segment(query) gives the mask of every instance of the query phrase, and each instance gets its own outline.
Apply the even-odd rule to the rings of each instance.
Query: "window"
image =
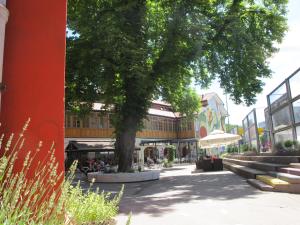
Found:
[[[246,144],[247,143],[249,143],[249,134],[248,130],[245,130],[244,136]]]
[[[90,119],[89,123],[90,121],[90,128],[98,128],[98,116],[96,112],[92,112],[90,115],[89,121]]]
[[[99,118],[99,128],[105,128],[105,119],[103,115],[100,115]]]
[[[163,131],[163,120],[159,119],[158,120],[159,130],[162,131]]]
[[[192,130],[192,122],[188,122],[188,130]]]
[[[251,140],[251,147],[257,149],[257,141],[258,140],[255,139]]]
[[[288,106],[285,107],[276,112],[272,115],[272,119],[274,130],[277,130],[285,127],[291,124],[291,119],[290,112]]]
[[[300,74],[298,71],[298,73],[294,75],[294,76],[289,79],[290,88],[291,90],[291,94],[292,98],[294,98],[299,95],[300,95],[300,91],[299,87],[300,81]]]
[[[270,94],[269,98],[272,110],[277,108],[287,102],[287,93],[286,84],[284,83],[271,94]]]
[[[296,128],[297,139],[300,143],[300,126],[299,126],[297,127]]]
[[[66,115],[65,127],[70,128],[71,126],[71,116],[70,115]]]
[[[113,123],[112,121],[113,117],[112,119],[112,114],[108,114],[108,126],[109,128],[113,128]]]
[[[248,116],[249,128],[253,123],[254,125],[254,112],[252,111]]]
[[[249,128],[250,136],[250,140],[256,140],[256,132],[255,125],[254,125]]]
[[[89,128],[90,127],[89,124],[89,115],[88,115],[84,117],[83,122],[83,128]]]
[[[81,123],[79,118],[75,116],[73,116],[73,128],[80,128],[80,125]]]
[[[243,125],[246,130],[248,127],[247,118],[243,120]]]
[[[276,143],[281,142],[283,142],[287,140],[293,140],[293,136],[292,129],[287,129],[289,130],[280,131],[282,132],[275,133],[274,138],[275,136],[275,141]]]
[[[299,123],[300,121],[300,100],[296,100],[298,101],[293,102],[293,110],[295,121],[295,123]]]
[[[173,131],[173,121],[172,120],[168,120],[168,129],[169,131]]]

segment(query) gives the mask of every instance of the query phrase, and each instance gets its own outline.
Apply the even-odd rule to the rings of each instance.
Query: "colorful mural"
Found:
[[[206,136],[214,130],[218,129],[219,130],[225,130],[225,118],[226,114],[227,114],[223,104],[219,97],[215,93],[211,93],[206,96],[207,95],[204,95],[203,99],[207,100],[208,104],[207,106],[202,108],[202,110],[197,116],[195,123],[196,137],[198,138],[202,138]]]

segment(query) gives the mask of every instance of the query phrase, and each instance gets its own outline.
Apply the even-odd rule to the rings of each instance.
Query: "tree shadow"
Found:
[[[161,173],[165,173],[169,171],[176,171],[185,170],[184,166],[183,168],[177,167],[172,167],[170,168],[164,168],[161,172]]]
[[[219,171],[221,172],[203,173],[168,176],[163,177],[159,180],[139,183],[129,183],[125,184],[125,189],[123,197],[120,204],[120,213],[128,214],[130,211],[134,214],[145,213],[154,217],[158,217],[173,210],[172,206],[175,204],[185,203],[202,200],[216,200],[223,201],[242,198],[252,198],[256,195],[260,194],[261,192],[253,188],[246,183],[246,180],[228,171]],[[117,193],[123,184],[103,184],[95,184],[93,188],[98,188],[106,192]]]

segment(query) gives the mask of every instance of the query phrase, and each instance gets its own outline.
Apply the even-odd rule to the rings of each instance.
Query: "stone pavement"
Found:
[[[162,171],[160,180],[156,181],[125,184],[125,192],[120,205],[120,215],[117,217],[118,225],[125,225],[128,213],[132,211],[132,218],[131,225],[235,225],[300,225],[300,195],[283,193],[263,192],[248,185],[244,179],[228,171],[198,173],[192,174],[191,172],[195,167],[193,164],[188,166],[177,166],[170,169],[166,169]],[[96,184],[100,189],[114,193],[120,189],[121,185],[117,184]]]

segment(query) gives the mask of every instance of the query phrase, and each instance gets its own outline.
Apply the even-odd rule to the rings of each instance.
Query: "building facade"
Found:
[[[165,155],[165,149],[168,144],[175,145],[177,149],[176,154],[177,158],[183,158],[184,161],[190,161],[196,158],[197,150],[197,143],[200,138],[204,137],[215,129],[225,130],[224,125],[227,114],[223,103],[216,93],[209,93],[201,97],[202,105],[201,111],[196,115],[194,119],[188,119],[177,112],[173,112],[171,105],[165,102],[159,101],[153,101],[147,116],[143,122],[143,129],[137,133],[136,142],[136,146],[142,148],[145,155],[153,158],[153,157],[162,159]],[[65,128],[65,147],[70,140],[114,140],[114,129],[111,122],[111,113],[103,111],[101,103],[95,103],[93,107],[93,111],[88,115],[81,119],[76,115],[66,111]]]

